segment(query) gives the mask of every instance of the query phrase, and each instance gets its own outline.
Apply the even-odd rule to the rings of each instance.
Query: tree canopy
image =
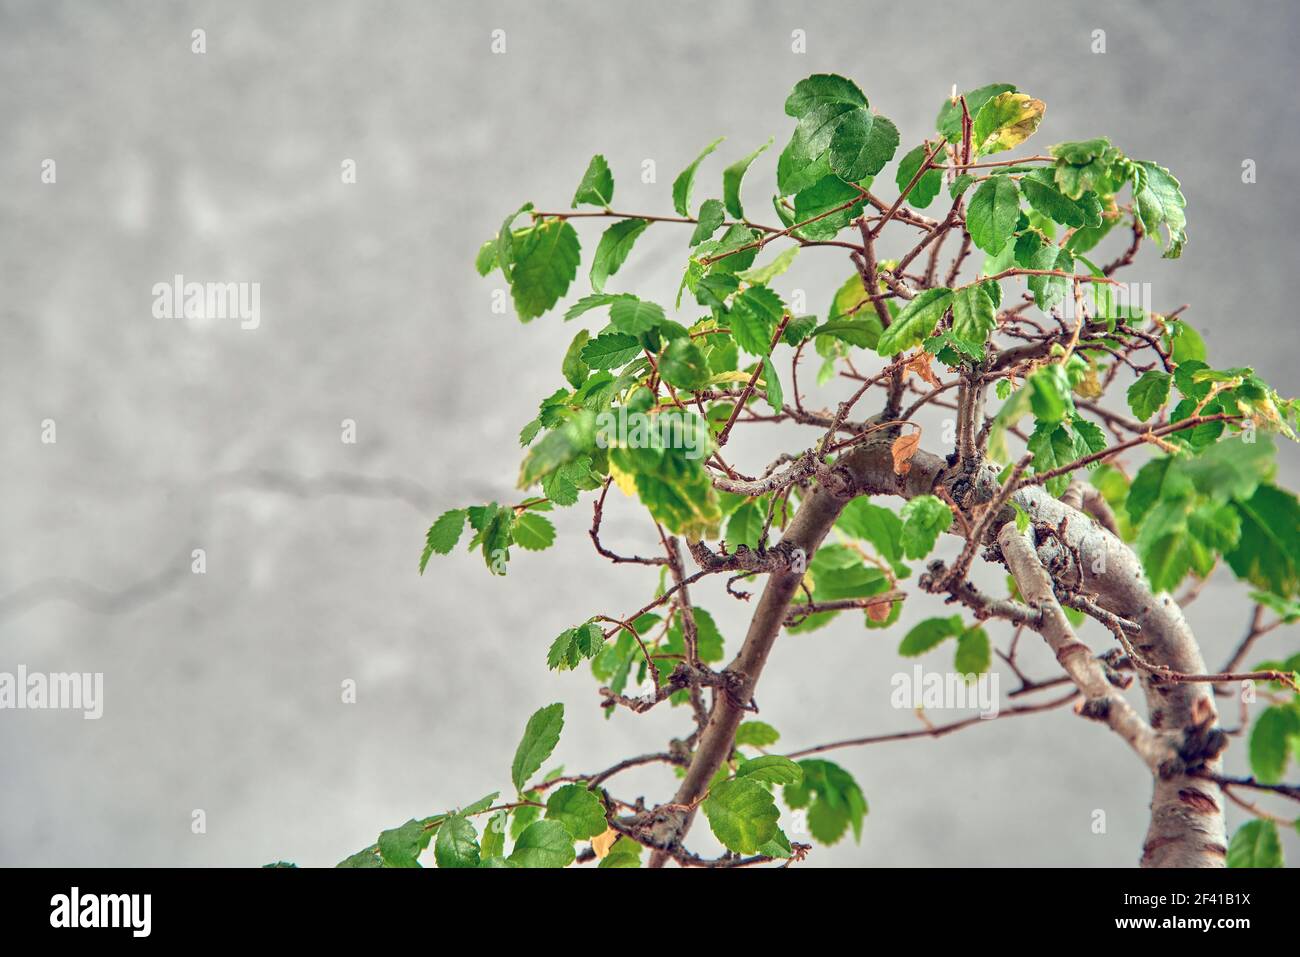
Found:
[[[1002,657],[1036,704],[1013,704],[1004,714],[1068,705],[1113,730],[1146,764],[1156,790],[1143,864],[1280,866],[1279,816],[1260,815],[1226,841],[1223,800],[1246,788],[1295,798],[1300,790],[1279,783],[1300,750],[1299,656],[1258,661],[1253,642],[1279,625],[1300,620],[1300,500],[1278,482],[1274,443],[1294,439],[1299,407],[1248,367],[1217,367],[1181,309],[1162,313],[1118,277],[1150,245],[1176,260],[1188,241],[1185,197],[1172,171],[1098,136],[1028,151],[1046,104],[1006,82],[943,99],[929,136],[910,144],[850,78],[822,73],[799,81],[785,102],[785,147],[706,145],[671,182],[671,215],[619,212],[616,175],[602,154],[592,157],[566,210],[521,205],[477,251],[477,272],[507,285],[519,319],[570,322],[576,330],[556,369],[556,391],[537,400],[510,395],[523,420],[517,502],[456,503],[429,527],[418,570],[462,544],[503,576],[519,552],[550,549],[557,531],[547,513],[584,505],[594,512],[589,535],[601,559],[658,568],[660,585],[640,609],[575,608],[571,627],[531,644],[539,669],[591,671],[603,710],[681,707],[685,730],[662,749],[586,775],[550,767],[566,718],[562,704],[545,705],[529,718],[510,767],[509,790],[386,830],[344,866],[417,866],[428,846],[438,867],[663,864],[723,866],[801,861],[813,845],[861,838],[869,801],[854,776],[822,754],[869,738],[784,753],[778,729],[753,713],[754,686],[780,632],[810,632],[841,616],[897,632],[903,660],[948,647],[954,673],[974,679],[994,666],[994,628],[1016,635]],[[1210,672],[1176,601],[1151,597],[1197,588],[1220,568],[1248,589],[1257,609],[1247,640],[1221,671]],[[678,230],[683,242],[682,278],[673,302],[655,302],[631,291],[639,239],[649,230]],[[1225,777],[1215,688],[1260,698],[1248,739],[1251,779]],[[815,315],[783,293],[783,276],[799,255],[840,256],[846,276]],[[766,467],[734,461],[727,446],[737,430],[785,422],[807,427],[808,440]],[[601,541],[602,514],[614,498],[634,501],[647,513],[647,555],[621,555]],[[665,765],[681,777],[676,794],[647,809],[614,794],[617,774],[642,765]],[[743,644],[723,634],[692,586],[725,579],[718,601],[747,600],[754,616]],[[1041,633],[1061,663],[1061,674],[1031,680],[1015,664],[1020,632]],[[940,594],[958,608],[949,616],[909,619],[907,592]],[[1006,566],[1006,595],[977,590],[968,573],[978,560]],[[698,811],[727,853],[706,859],[685,843]],[[779,194],[763,200],[744,190],[748,171],[774,160]],[[952,436],[925,435],[915,416],[927,406],[951,410]],[[1085,620],[1101,623],[1114,645],[1098,656],[1074,635]],[[855,391],[826,409],[804,392],[847,378]],[[930,555],[943,534],[960,536],[961,554],[948,564]],[[907,238],[908,252],[889,260],[877,254],[884,231]],[[1123,694],[1137,676],[1147,699],[1144,719]],[[807,824],[792,840],[781,806]]]

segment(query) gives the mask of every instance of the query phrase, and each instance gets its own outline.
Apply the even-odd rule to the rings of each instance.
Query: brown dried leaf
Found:
[[[881,602],[873,604],[867,606],[866,611],[867,617],[877,623],[881,623],[887,620],[893,608],[893,602]]]
[[[904,379],[909,374],[915,374],[933,387],[938,387],[942,384],[933,371],[931,365],[932,356],[922,350],[910,357],[903,367]]]
[[[910,470],[910,461],[919,449],[921,434],[919,430],[899,437],[893,442],[891,449],[894,472],[899,475],[906,475]]]

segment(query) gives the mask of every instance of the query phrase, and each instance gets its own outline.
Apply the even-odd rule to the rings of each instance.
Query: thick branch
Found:
[[[1127,701],[1109,682],[1100,664],[1085,645],[1078,641],[1055,595],[1051,579],[1026,535],[1017,530],[1014,522],[1007,522],[1001,530],[997,538],[1003,555],[1020,591],[1030,606],[1041,610],[1040,624],[1033,626],[1044,638],[1060,663],[1085,698],[1079,713],[1105,723],[1131,746],[1153,772],[1158,773],[1161,765],[1173,757],[1173,750],[1167,737],[1156,733],[1134,710]]]
[[[1186,772],[1169,774],[1156,780],[1151,822],[1141,862],[1147,867],[1222,866],[1227,851],[1220,789],[1213,782],[1194,775],[1201,767],[1217,773],[1218,755],[1227,743],[1217,720],[1210,684],[1175,682],[1142,675],[1150,726],[1157,731],[1180,731],[1184,740],[1179,752]],[[1146,658],[1179,674],[1200,675],[1208,672],[1194,636],[1176,603],[1167,595],[1154,596],[1145,584],[1140,562],[1127,545],[1085,515],[1049,495],[1038,485],[1020,487],[1011,497],[1037,523],[1059,528],[1065,523],[1064,540],[1083,560],[1081,589],[1093,595],[1099,606],[1138,625],[1141,634],[1135,645]],[[894,475],[887,439],[861,445],[852,460],[855,493],[896,494],[908,498],[933,491],[948,468],[943,458],[918,450],[905,477]],[[997,470],[989,465],[975,477],[974,499],[989,501],[998,491]],[[1015,519],[1009,505],[1003,510],[1002,521]]]

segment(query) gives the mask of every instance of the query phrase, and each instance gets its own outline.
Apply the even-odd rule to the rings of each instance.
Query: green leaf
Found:
[[[1015,524],[1018,531],[1024,533],[1029,526],[1031,519],[1028,513],[1017,503],[1013,501],[1011,503],[1015,512]]]
[[[957,673],[964,675],[976,675],[986,672],[991,665],[992,657],[990,641],[984,629],[979,627],[973,627],[962,632],[958,637],[954,661],[954,668]]]
[[[1020,188],[1032,208],[1053,221],[1074,228],[1095,228],[1101,226],[1101,205],[1095,194],[1087,193],[1078,200],[1072,199],[1057,189],[1051,170],[1044,169],[1021,177]]]
[[[817,601],[831,601],[843,599],[870,597],[888,590],[888,580],[881,569],[864,564],[859,560],[853,564],[840,567],[816,570],[814,594]]]
[[[351,855],[336,865],[337,868],[356,869],[362,869],[381,868],[385,866],[383,860],[379,854],[377,846],[372,846]]]
[[[743,761],[736,772],[737,779],[749,779],[769,784],[797,784],[803,780],[803,769],[794,761],[783,756],[773,755],[765,755],[754,759]]]
[[[773,839],[762,845],[759,849],[759,853],[772,858],[788,859],[794,855],[788,837],[778,828],[776,835]]]
[[[1181,365],[1189,361],[1206,361],[1206,348],[1203,338],[1197,330],[1185,322],[1179,321],[1173,324],[1171,357],[1174,362]]]
[[[928,207],[942,188],[943,171],[931,168],[925,172],[906,198],[911,206],[922,209]],[[905,189],[917,172],[933,147],[922,143],[904,156],[899,165],[896,175],[896,184],[900,192]]]
[[[967,213],[967,228],[974,244],[992,256],[1002,251],[1015,229],[1020,216],[1019,191],[1014,180],[1007,175],[993,175],[977,188],[970,201]]]
[[[500,791],[495,791],[459,809],[455,812],[464,817],[469,817],[486,811],[500,795]]]
[[[511,542],[511,533],[513,522],[513,509],[503,508],[494,502],[484,506],[474,506],[467,509],[470,524],[476,533],[469,543],[469,550],[479,547],[489,569],[495,574],[506,574],[502,563],[509,558],[508,549]]]
[[[497,241],[495,237],[484,242],[476,255],[475,264],[476,270],[480,276],[486,276],[500,266],[497,257]]]
[[[1071,387],[1067,373],[1061,363],[1054,363],[1035,370],[1027,379],[1031,406],[1034,416],[1043,423],[1052,424],[1061,422],[1074,408],[1071,396]]]
[[[873,312],[865,315],[851,317],[841,320],[824,323],[812,332],[815,337],[828,336],[857,347],[874,349],[878,346],[881,332],[881,324],[878,317]]]
[[[828,314],[828,321],[834,321],[862,314],[863,310],[870,312],[870,296],[859,274],[855,272],[838,288],[833,298]]]
[[[456,545],[462,533],[468,514],[466,509],[454,509],[443,513],[428,530],[426,538],[426,545],[420,560],[419,571],[422,575],[432,554],[448,554]]]
[[[619,332],[606,332],[591,340],[581,351],[581,359],[593,369],[614,369],[626,364],[642,352],[640,344],[635,336]]]
[[[1148,370],[1127,390],[1127,398],[1129,406],[1139,421],[1145,422],[1161,408],[1169,398],[1173,375],[1157,370]]]
[[[701,660],[708,662],[720,661],[724,656],[724,640],[711,614],[707,610],[697,606],[693,611],[697,628],[697,649]],[[685,643],[680,620],[676,620],[668,631],[664,642],[659,649],[666,654],[685,654]],[[661,676],[666,681],[669,676],[665,673]]]
[[[765,517],[765,513],[756,502],[747,502],[739,507],[732,515],[727,526],[725,540],[730,548],[743,544],[751,548],[757,547]]]
[[[625,836],[620,836],[611,847],[609,852],[599,864],[598,868],[635,868],[640,867],[641,845]]]
[[[1171,456],[1164,456],[1152,460],[1143,465],[1131,484],[1126,505],[1130,520],[1136,527],[1160,499],[1175,499],[1191,493],[1193,487],[1189,479],[1174,466],[1176,460]]]
[[[531,804],[517,806],[511,813],[510,826],[510,832],[512,839],[517,840],[526,828],[540,817],[541,809]],[[536,791],[530,791],[521,796],[530,801],[540,801],[541,795]]]
[[[889,327],[881,333],[876,351],[883,356],[893,356],[922,343],[934,330],[951,304],[953,295],[951,290],[941,287],[922,290],[894,319]]]
[[[551,755],[558,742],[564,722],[564,707],[562,703],[555,703],[540,709],[530,717],[516,752],[512,766],[512,780],[517,790],[522,791],[525,783]]]
[[[989,335],[996,327],[994,302],[984,287],[984,282],[957,290],[952,301],[953,319],[952,334],[960,341],[982,357],[984,345]]]
[[[574,196],[571,207],[576,209],[579,204],[586,204],[607,208],[612,204],[614,189],[613,177],[605,157],[598,154],[593,156]]]
[[[867,109],[858,109],[846,113],[834,130],[830,143],[829,163],[833,174],[851,182],[859,182],[880,172],[892,158],[899,144],[898,130],[891,121],[882,116],[874,115]]]
[[[836,527],[846,534],[870,542],[879,556],[891,563],[897,577],[906,577],[911,571],[900,561],[904,556],[902,544],[902,520],[890,509],[873,504],[865,497],[860,496],[854,499],[845,507],[836,523]]]
[[[393,868],[420,868],[418,860],[420,855],[427,847],[434,834],[433,829],[427,825],[435,822],[411,819],[399,827],[382,831],[377,842],[379,856],[382,860],[382,866]]]
[[[1045,109],[1043,102],[1022,93],[1004,92],[988,100],[974,116],[972,128],[972,144],[977,156],[991,154],[1012,149],[1028,138],[1037,128],[1042,119]]]
[[[935,128],[950,142],[960,142],[962,135],[962,108],[959,101],[951,99],[945,101],[938,115]],[[997,83],[982,87],[964,94],[968,114],[974,118],[988,100],[1004,92],[1014,92],[1016,88],[1013,84]]]
[[[542,315],[554,306],[565,293],[576,274],[580,258],[580,248],[577,233],[567,221],[552,219],[539,223],[525,233],[515,244],[513,273],[510,278],[512,296],[520,319],[525,322]]]
[[[569,670],[577,667],[583,659],[594,658],[604,646],[604,632],[596,622],[588,622],[575,628],[566,629],[553,642],[548,651],[547,661],[549,670]]]
[[[697,220],[697,224],[688,243],[693,247],[706,240],[710,239],[726,220],[726,212],[721,202],[716,199],[708,199],[701,205]]]
[[[1027,444],[1027,448],[1034,455],[1033,466],[1036,473],[1044,473],[1070,464],[1082,457],[1105,448],[1104,434],[1092,424],[1076,418],[1072,424],[1039,421]],[[1063,474],[1045,483],[1049,494],[1060,495],[1069,484],[1070,478],[1069,474]]]
[[[586,840],[603,833],[608,827],[604,805],[596,794],[583,785],[571,784],[557,789],[547,801],[546,819],[559,821],[569,832],[574,840]]]
[[[840,104],[855,108],[867,108],[869,104],[867,98],[853,81],[837,74],[816,74],[798,82],[785,102],[784,109],[787,115],[800,119],[820,106],[830,104]]]
[[[1074,273],[1074,254],[1049,242],[1035,230],[1026,230],[1015,242],[1015,263],[1025,269],[1054,269],[1067,273]],[[1029,276],[1028,281],[1035,305],[1046,313],[1064,299],[1069,288],[1070,280],[1062,276]]]
[[[1285,625],[1300,621],[1300,600],[1283,598],[1266,592],[1256,591],[1250,594],[1251,600],[1264,605],[1279,615]]]
[[[590,368],[582,358],[581,353],[590,339],[590,333],[585,329],[580,329],[569,346],[562,361],[562,373],[569,384],[576,388],[582,385],[590,372]],[[535,420],[540,430],[541,424],[540,420]],[[525,445],[529,443],[521,440],[521,444]]]
[[[742,722],[738,728],[735,737],[735,743],[737,747],[745,745],[761,748],[771,746],[779,741],[780,735],[778,731],[768,723],[752,720]]]
[[[1212,556],[1204,556],[1199,547],[1186,532],[1186,502],[1161,502],[1148,516],[1145,523],[1139,530],[1135,545],[1153,592],[1172,591],[1194,566],[1201,565],[1201,574],[1207,574],[1212,561]],[[1211,558],[1208,564],[1202,560],[1206,557]]]
[[[715,199],[706,199],[699,208],[699,216],[695,217],[695,228],[690,235],[690,246],[695,246],[711,238],[727,220],[727,213],[720,202]]]
[[[1071,422],[1071,428],[1074,433],[1075,455],[1076,459],[1099,452],[1106,448],[1106,442],[1105,433],[1094,423],[1076,415]]]
[[[1241,826],[1232,837],[1227,854],[1227,868],[1284,868],[1283,852],[1276,824],[1268,820],[1252,820]]]
[[[480,862],[480,849],[476,830],[472,822],[460,815],[451,815],[445,819],[439,828],[434,848],[435,859],[439,868],[477,868]]]
[[[743,179],[752,162],[767,149],[771,146],[773,140],[769,139],[766,143],[751,153],[726,168],[723,172],[723,196],[726,210],[735,220],[743,219],[744,215],[740,192]]]
[[[684,455],[665,456],[664,461],[673,463],[667,472],[660,470],[659,474],[636,473],[636,489],[642,503],[656,520],[661,522],[672,532],[689,536],[694,540],[715,536],[721,517],[717,497],[708,478],[699,462],[684,459]]]
[[[697,169],[701,162],[717,148],[724,138],[718,138],[710,144],[677,176],[672,185],[672,195],[674,207],[680,216],[689,216],[690,198]]]
[[[914,559],[924,558],[933,549],[939,534],[951,526],[953,519],[952,513],[947,505],[935,496],[926,494],[912,498],[903,507],[901,513],[903,523],[901,541],[906,557]]]
[[[752,264],[757,254],[756,242],[758,235],[755,231],[740,223],[733,223],[722,236],[711,247],[709,243],[703,243],[696,249],[696,255],[702,258],[706,255],[723,257],[714,262],[710,267],[706,279],[729,282],[726,292],[734,291],[737,284],[732,276],[719,277],[718,273],[737,273],[748,269]]]
[[[762,284],[769,282],[789,269],[802,247],[796,245],[787,247],[775,256],[771,262],[759,267],[754,267],[743,271],[736,274],[737,278],[749,283]]]
[[[784,227],[789,228],[793,226],[795,222],[792,209],[780,195],[773,195],[772,200],[774,211]],[[787,150],[781,154],[778,165],[778,186],[782,181],[782,177],[789,175],[784,168],[788,161],[787,156],[790,147],[787,145]],[[816,180],[820,176],[811,176],[808,181],[809,185]],[[788,194],[797,191],[794,187],[785,189]],[[825,167],[829,169],[828,162]]]
[[[764,355],[762,360],[766,402],[773,411],[779,414],[783,411],[783,390],[775,367],[770,356]]]
[[[503,221],[495,241],[495,259],[508,282],[513,281],[512,270],[514,263],[514,243],[516,234],[513,228],[513,223],[520,215],[533,209],[533,204],[530,202],[525,204]],[[530,229],[520,231],[519,236],[529,232]],[[487,274],[479,270],[482,275]]]
[[[862,108],[841,102],[827,102],[816,106],[800,117],[793,136],[778,160],[778,188],[786,195],[803,191],[832,173],[830,158],[830,145],[837,129],[847,116]]]
[[[564,318],[566,322],[592,310],[610,305],[622,299],[636,298],[624,293],[614,294],[602,293],[589,295],[581,298],[566,310]]]
[[[687,337],[672,340],[659,363],[660,372],[664,381],[679,389],[692,390],[704,388],[708,384],[711,374],[706,357],[697,345]]]
[[[933,617],[922,621],[909,630],[900,644],[898,652],[905,657],[915,657],[933,648],[949,637],[955,637],[964,633],[965,627],[960,614],[948,617]]]
[[[602,235],[593,258],[590,276],[593,289],[602,293],[607,278],[616,273],[626,260],[637,238],[651,223],[646,219],[626,219],[611,225]]]
[[[786,309],[779,295],[766,286],[757,284],[748,288],[735,299],[728,321],[732,330],[733,337],[740,348],[755,356],[765,356],[770,353],[775,329]]]
[[[1293,742],[1300,737],[1300,715],[1292,707],[1273,706],[1267,709],[1257,719],[1251,732],[1249,747],[1249,754],[1252,773],[1262,784],[1278,784],[1283,778]]]
[[[1105,195],[1112,195],[1122,182],[1112,182],[1112,166],[1121,158],[1119,152],[1113,148],[1107,138],[1102,137],[1089,140],[1061,143],[1050,147],[1049,151],[1058,161],[1054,171],[1056,183],[1066,196],[1077,199],[1085,192],[1092,191]]]
[[[808,824],[814,838],[823,844],[832,844],[839,840],[851,824],[856,840],[861,838],[862,822],[868,810],[866,801],[858,785],[849,773],[832,762],[816,759],[807,759],[799,762],[804,772],[803,784],[786,785],[783,792],[786,803],[792,808],[809,807]]]
[[[618,332],[634,336],[640,336],[665,323],[666,319],[663,307],[652,301],[630,296],[618,299],[610,306],[610,322]]]
[[[563,507],[575,504],[578,498],[579,491],[597,488],[603,478],[592,470],[591,457],[579,454],[570,461],[564,461],[540,477],[543,491],[553,504]]]
[[[759,847],[776,835],[779,813],[772,796],[758,781],[747,778],[737,778],[720,783],[711,789],[702,807],[714,834],[722,844],[732,851],[743,854],[756,854]]]
[[[511,865],[526,868],[565,868],[575,860],[572,837],[564,825],[554,820],[538,820],[528,825],[519,836],[508,859]]]
[[[827,240],[833,238],[840,230],[861,213],[865,203],[865,194],[856,186],[833,174],[823,178],[811,186],[799,192],[795,197],[795,220],[806,224],[797,231],[799,236],[812,240]]]
[[[556,535],[555,527],[545,516],[527,511],[516,517],[512,531],[514,542],[526,550],[535,551],[545,550],[554,543]]]
[[[1177,461],[1179,470],[1190,479],[1197,490],[1204,494],[1221,499],[1232,497],[1246,500],[1253,494],[1260,481],[1267,478],[1273,470],[1273,457],[1275,453],[1271,440],[1264,436],[1256,437],[1256,441],[1247,441],[1244,435],[1220,441],[1206,448],[1195,456]]]
[[[1178,258],[1186,241],[1186,221],[1185,210],[1186,202],[1181,190],[1179,181],[1166,169],[1150,162],[1139,162],[1135,165],[1140,171],[1134,182],[1134,195],[1142,223],[1146,232],[1159,238],[1158,226],[1165,226],[1168,243],[1164,258]]]
[[[485,825],[480,850],[480,866],[488,866],[483,863],[492,858],[504,858],[505,833],[509,817],[509,812],[505,810],[499,810],[492,815]]]
[[[1065,247],[1080,258],[1098,245],[1120,221],[1118,216],[1109,218],[1103,216],[1100,225],[1094,227],[1086,227],[1073,231],[1065,242]],[[1103,292],[1095,289],[1093,295],[1097,297],[1103,297]]]

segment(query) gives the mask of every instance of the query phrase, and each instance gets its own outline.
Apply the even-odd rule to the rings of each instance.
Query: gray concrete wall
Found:
[[[513,502],[518,430],[558,382],[558,360],[573,332],[552,315],[525,326],[489,310],[494,286],[471,269],[475,249],[522,200],[563,207],[592,152],[604,151],[617,173],[619,207],[667,212],[670,180],[704,143],[724,134],[726,162],[790,127],[780,105],[794,81],[816,71],[850,74],[902,131],[905,149],[922,138],[947,91],[1006,79],[1048,102],[1040,143],[1107,134],[1132,155],[1171,165],[1189,197],[1190,243],[1181,262],[1146,260],[1132,278],[1152,282],[1158,308],[1186,302],[1220,365],[1247,364],[1294,391],[1299,354],[1291,309],[1297,210],[1296,8],[1286,3],[718,3],[4,3],[0,12],[0,428],[5,480],[0,522],[0,669],[104,671],[106,714],[0,712],[0,864],[330,864],[371,841],[379,829],[508,786],[509,761],[526,717],[542,703],[565,700],[570,718],[556,760],[591,771],[680,733],[682,712],[600,718],[590,675],[544,671],[545,647],[558,631],[590,613],[638,608],[654,584],[651,572],[608,567],[590,553],[585,506],[556,515],[561,540],[549,553],[518,557],[504,581],[461,552],[415,575],[424,528],[444,508],[492,499]],[[864,839],[814,853],[810,864],[1133,864],[1138,858],[1150,787],[1140,766],[1113,736],[1063,712],[996,722],[950,737],[839,753],[872,803]],[[916,725],[887,702],[899,633],[865,632],[847,620],[824,632],[780,641],[759,701],[790,747]],[[261,283],[261,326],[153,318],[151,286],[174,276]],[[1191,611],[1211,663],[1222,661],[1246,625],[1245,592],[1220,575]],[[642,239],[626,278],[666,302],[679,278],[686,238],[658,226]],[[805,255],[783,281],[822,312],[850,266],[833,255]],[[737,648],[745,611],[712,587],[696,591]],[[651,548],[643,518],[615,506],[607,525],[612,542]],[[788,432],[734,443],[736,461],[759,467],[775,445],[807,442]],[[673,785],[665,771],[628,776],[627,792],[662,799]],[[771,191],[774,150],[752,174],[745,193],[757,212]],[[696,197],[718,190],[719,158],[702,168]],[[660,183],[643,186],[635,174],[644,157],[657,160]],[[1296,647],[1294,628],[1269,637],[1269,653]],[[206,549],[207,575],[189,574],[193,548]],[[357,680],[358,703],[340,704],[340,681]],[[489,32],[506,30],[508,54],[491,55]],[[807,55],[790,53],[791,30],[807,31]],[[1242,159],[1257,160],[1258,184],[1240,182]],[[359,442],[340,442],[340,420],[356,420]],[[340,162],[357,161],[357,184],[340,183]],[[40,442],[42,419],[56,420],[57,444]],[[206,29],[207,53],[190,52],[192,29]],[[43,159],[57,161],[57,184],[40,182]],[[1106,30],[1107,53],[1090,53],[1092,30]],[[191,833],[192,810],[207,812],[207,834]],[[1107,812],[1107,834],[1092,833],[1093,810]],[[1299,458],[1286,449],[1282,469],[1293,482]],[[1035,647],[1028,658],[1040,675],[1052,665]],[[903,624],[932,609],[914,600]]]

